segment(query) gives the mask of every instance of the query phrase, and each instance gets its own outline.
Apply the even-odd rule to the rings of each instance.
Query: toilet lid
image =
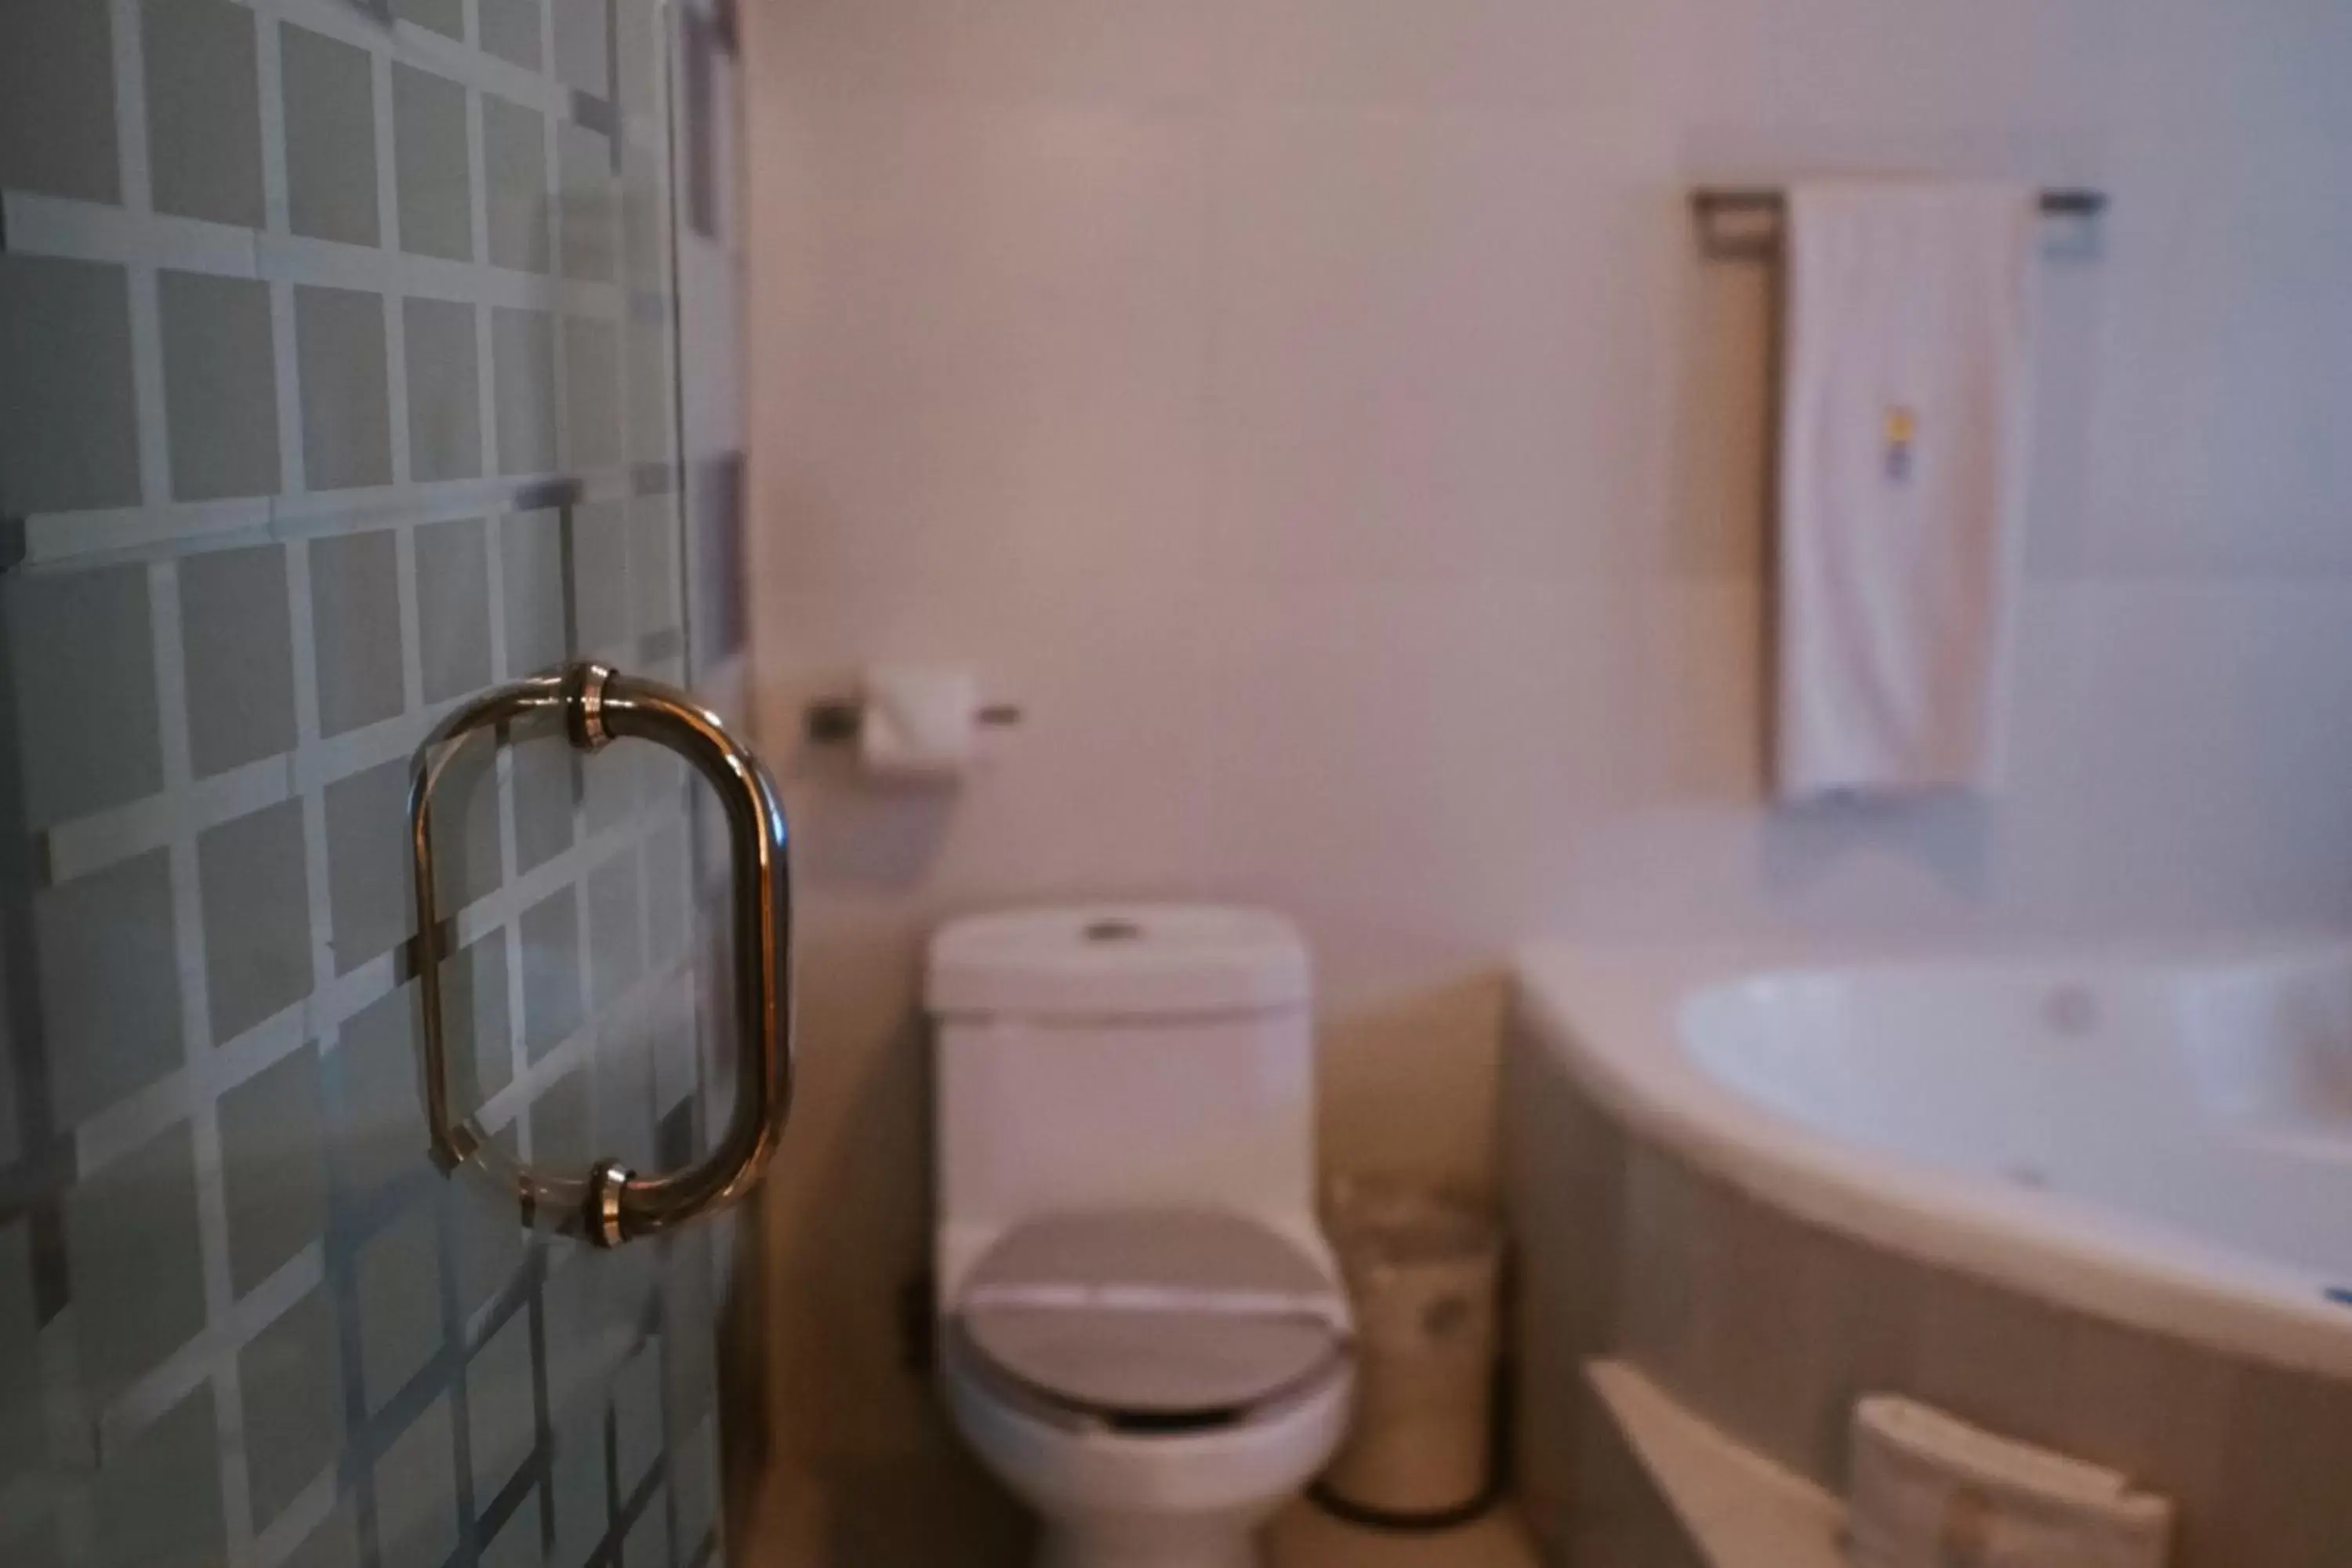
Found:
[[[1264,1226],[1231,1214],[1195,1211],[1050,1215],[1013,1230],[981,1259],[961,1291],[957,1312],[971,1343],[996,1368],[1062,1403],[1108,1414],[1176,1416],[1244,1407],[1276,1394],[1319,1369],[1343,1343],[1349,1328],[1344,1299],[1314,1258]]]

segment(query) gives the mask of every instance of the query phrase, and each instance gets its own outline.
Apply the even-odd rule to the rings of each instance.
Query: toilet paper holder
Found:
[[[867,704],[863,699],[851,697],[818,700],[808,706],[804,715],[804,734],[809,742],[820,744],[854,744],[862,731]],[[984,704],[974,711],[974,721],[984,728],[1009,728],[1024,721],[1024,710],[1015,703]]]

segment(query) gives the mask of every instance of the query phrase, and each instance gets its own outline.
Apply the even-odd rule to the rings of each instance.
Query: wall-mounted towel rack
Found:
[[[1777,224],[1786,210],[1786,192],[1765,187],[1706,187],[1692,192],[1691,202],[1706,255],[1723,258],[1749,258],[1772,255],[1778,248]],[[2044,217],[2082,222],[2098,218],[2107,208],[2110,200],[2105,192],[2084,188],[2060,188],[2042,191],[2039,205]],[[1754,219],[1727,232],[1727,219]]]

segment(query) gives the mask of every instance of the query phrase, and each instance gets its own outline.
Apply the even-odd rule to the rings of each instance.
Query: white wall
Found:
[[[807,1110],[772,1207],[778,1292],[793,1303],[780,1396],[836,1474],[924,1448],[919,1399],[890,1379],[889,1288],[923,1256],[924,1075],[908,1010],[920,932],[948,911],[1074,892],[1202,892],[1293,910],[1313,938],[1329,994],[1328,1154],[1482,1170],[1498,958],[1530,932],[2108,931],[2342,920],[2352,907],[2352,460],[2340,432],[2352,376],[2350,6],[2315,0],[765,0],[751,25],[756,683],[771,746],[786,747],[801,700],[871,658],[967,658],[1031,717],[997,767],[948,805],[873,795],[814,768],[795,770],[811,940]],[[1699,257],[1685,195],[1699,181],[1852,166],[2002,172],[2112,192],[2101,256],[2052,261],[2014,787],[1993,804],[1787,816],[1760,805],[1759,595],[1768,297],[1763,269]]]

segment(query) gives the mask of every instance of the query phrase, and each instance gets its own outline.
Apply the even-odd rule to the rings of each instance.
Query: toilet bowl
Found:
[[[1259,1531],[1328,1463],[1344,1436],[1353,1389],[1353,1363],[1340,1356],[1309,1381],[1223,1424],[1193,1430],[1159,1426],[1141,1430],[1058,1405],[992,1373],[954,1336],[944,1352],[940,1376],[956,1427],[990,1471],[1038,1516],[1043,1531],[1038,1560],[1043,1568],[1260,1568]]]
[[[1039,1517],[1045,1568],[1247,1568],[1259,1563],[1259,1530],[1327,1464],[1343,1436],[1354,1394],[1352,1318],[1332,1255],[1313,1216],[1310,995],[1304,949],[1285,921],[1250,911],[1167,905],[1024,911],[952,923],[933,939],[926,999],[937,1021],[940,1200],[938,1321],[940,1384],[958,1431],[986,1468]]]

